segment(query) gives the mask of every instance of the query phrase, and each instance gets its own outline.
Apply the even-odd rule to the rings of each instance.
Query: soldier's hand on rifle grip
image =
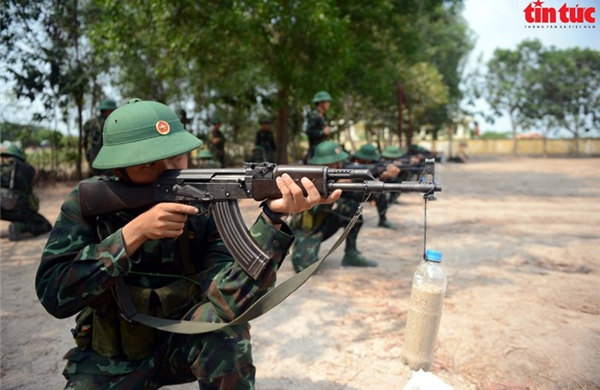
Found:
[[[322,198],[319,192],[310,179],[303,177],[300,182],[306,191],[306,196],[303,195],[302,188],[296,184],[292,178],[286,173],[281,176],[276,178],[276,183],[278,188],[282,195],[281,199],[273,199],[268,201],[268,206],[273,212],[288,214],[301,212],[309,209],[318,204],[327,204],[335,202],[341,196],[342,190],[334,190],[327,198]]]
[[[165,238],[177,238],[182,234],[188,215],[195,215],[200,211],[195,207],[179,203],[173,203],[165,202],[159,203],[137,217],[123,227],[122,233],[125,250],[128,256],[132,256],[139,247],[147,240],[155,240]]]

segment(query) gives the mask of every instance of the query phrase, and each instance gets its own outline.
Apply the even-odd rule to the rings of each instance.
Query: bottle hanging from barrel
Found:
[[[447,283],[447,278],[441,264],[441,252],[427,249],[424,260],[419,265],[414,274],[409,306],[404,343],[401,356],[402,362],[414,371],[422,370],[429,371],[433,365],[434,351],[442,313],[443,304]]]

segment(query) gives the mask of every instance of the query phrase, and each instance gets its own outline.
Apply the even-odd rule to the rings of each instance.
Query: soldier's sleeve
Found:
[[[43,251],[35,282],[36,292],[41,303],[49,313],[58,318],[65,318],[75,314],[84,308],[94,299],[112,286],[116,280],[116,277],[128,272],[131,267],[131,261],[126,255],[120,229],[101,241],[97,236],[95,224],[85,219],[81,215],[78,198],[78,188],[75,188],[68,196],[63,205]]]
[[[261,214],[250,229],[251,235],[266,252],[271,254],[270,262],[258,280],[252,279],[234,260],[226,248],[216,229],[208,229],[213,232],[208,240],[208,250],[202,260],[204,271],[200,279],[204,281],[203,290],[207,300],[202,310],[197,312],[195,316],[195,320],[216,321],[215,315],[224,321],[230,321],[247,309],[259,298],[275,285],[277,271],[283,259],[287,253],[293,241],[293,234],[287,225],[283,224],[281,230],[275,228],[265,220]]]

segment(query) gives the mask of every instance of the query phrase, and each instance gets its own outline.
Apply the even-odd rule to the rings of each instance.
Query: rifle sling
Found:
[[[244,312],[229,323],[220,323],[165,319],[144,314],[138,312],[130,297],[129,292],[122,277],[118,278],[115,290],[124,318],[159,330],[182,334],[198,334],[216,331],[228,326],[246,323],[273,309],[304,284],[330,254],[336,250],[347,236],[350,230],[355,224],[362,212],[363,205],[368,200],[368,196],[359,206],[354,216],[330,250],[320,259],[295,275],[269,291],[252,305]]]

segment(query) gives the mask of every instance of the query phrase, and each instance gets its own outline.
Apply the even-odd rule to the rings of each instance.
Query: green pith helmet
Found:
[[[265,123],[270,124],[271,122],[269,117],[265,115],[264,115],[259,118],[259,122],[260,124],[264,124]]]
[[[13,144],[10,145],[2,148],[0,152],[1,156],[9,156],[21,159],[23,161],[25,161],[25,155],[23,151],[17,146]]]
[[[379,159],[380,155],[375,146],[371,144],[364,144],[364,145],[360,147],[358,151],[354,154],[354,157],[365,160],[374,161]]]
[[[343,161],[347,159],[348,155],[339,145],[332,141],[323,141],[316,146],[313,157],[308,161],[309,164],[314,165],[327,165],[332,164]]]
[[[332,101],[332,97],[331,96],[328,92],[324,91],[320,91],[316,93],[313,98],[312,101],[313,104],[316,103],[323,101]]]
[[[103,100],[100,102],[99,109],[100,111],[107,110],[116,110],[117,106],[115,101],[114,100],[106,99],[108,100]]]
[[[203,149],[201,150],[200,150],[197,157],[203,159],[213,159],[213,156],[209,149]]]
[[[405,153],[403,149],[397,146],[391,145],[389,145],[382,151],[381,156],[385,158],[398,158],[402,157]]]
[[[213,125],[222,123],[221,119],[219,117],[215,116],[214,115],[211,119],[211,124]]]
[[[92,166],[97,169],[106,169],[121,168],[144,164],[176,156],[190,151],[202,145],[202,141],[186,131],[176,114],[164,104],[152,101],[142,101],[138,99],[132,99],[111,113],[106,120],[103,131],[103,145]]]

